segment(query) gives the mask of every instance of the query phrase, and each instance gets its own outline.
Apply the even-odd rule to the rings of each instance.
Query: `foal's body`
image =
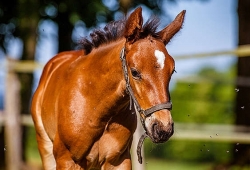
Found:
[[[124,93],[125,81],[121,81],[123,78],[119,71],[113,69],[119,65],[122,70],[121,63],[118,55],[115,59],[111,54],[114,47],[120,46],[117,42],[94,51],[90,54],[86,56],[83,51],[70,52],[70,53],[65,52],[58,55],[51,60],[46,66],[38,88],[47,89],[45,94],[43,89],[38,91],[33,98],[37,98],[36,105],[32,106],[32,110],[36,110],[36,114],[34,118],[36,126],[39,127],[38,134],[38,140],[43,141],[45,137],[48,141],[39,143],[39,148],[45,148],[49,155],[44,156],[43,159],[49,159],[51,164],[53,159],[52,150],[52,142],[58,148],[53,148],[65,154],[55,156],[60,165],[59,169],[63,169],[80,167],[73,162],[71,156],[76,161],[88,168],[93,166],[98,167],[102,166],[105,169],[110,166],[118,166],[128,170],[131,165],[129,149],[132,141],[132,135],[136,128],[136,114],[128,114],[131,112],[128,108],[128,98]],[[102,84],[94,84],[91,82],[98,82],[98,79],[103,79]],[[101,53],[103,57],[96,59],[97,53]],[[60,123],[60,129],[57,129],[57,118]],[[54,93],[59,94],[55,98],[50,95]],[[69,106],[61,110],[60,105]],[[66,146],[72,142],[74,142],[74,146]],[[64,83],[68,83],[73,86],[64,86]],[[77,107],[70,107],[73,102]],[[121,41],[120,45],[121,49],[124,41]],[[84,96],[89,96],[87,102]],[[61,138],[65,142],[61,145]],[[47,98],[51,98],[51,100],[43,100]],[[73,116],[69,117],[70,112]],[[52,166],[49,163],[48,167]],[[98,67],[91,67],[94,65]]]
[[[133,135],[136,128],[136,116],[133,109],[129,110],[129,96],[126,92],[126,83],[124,79],[122,64],[119,57],[121,51],[125,46],[127,63],[129,70],[130,84],[140,105],[144,109],[149,108],[157,104],[169,101],[168,86],[169,81],[174,68],[174,61],[165,49],[165,45],[180,28],[183,22],[184,12],[182,12],[173,24],[162,30],[157,36],[143,35],[139,36],[142,31],[142,23],[141,8],[139,8],[128,18],[124,31],[124,36],[105,44],[99,46],[90,50],[83,50],[60,53],[49,61],[45,67],[38,87],[34,95],[32,103],[32,114],[35,125],[39,150],[45,170],[52,169],[89,169],[93,168],[102,169],[119,169],[128,170],[132,168],[131,164],[130,151]],[[166,142],[173,133],[173,122],[169,110],[164,109],[156,111],[148,117],[141,117],[145,123],[145,130],[153,142]]]

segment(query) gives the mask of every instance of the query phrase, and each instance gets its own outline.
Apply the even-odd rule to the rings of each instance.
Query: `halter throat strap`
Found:
[[[171,102],[161,103],[163,104],[158,104],[147,109],[146,110],[142,109],[137,100],[135,97],[135,96],[131,87],[128,74],[128,70],[127,65],[125,53],[125,48],[122,48],[120,55],[120,59],[122,63],[123,72],[126,83],[126,90],[130,97],[130,110],[132,106],[132,102],[133,102],[136,110],[140,115],[142,119],[144,119],[152,114],[157,111],[165,109],[171,110],[172,108],[172,104]]]

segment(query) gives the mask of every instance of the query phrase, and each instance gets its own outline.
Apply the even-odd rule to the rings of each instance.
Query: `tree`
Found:
[[[112,7],[109,7],[108,5],[110,1],[95,0],[91,1],[65,0],[62,1],[58,0],[48,0],[42,7],[43,14],[42,18],[47,18],[51,19],[58,24],[58,32],[59,52],[63,51],[68,50],[74,49],[74,45],[71,37],[74,25],[77,21],[82,20],[87,28],[96,27],[99,23],[108,22],[114,19],[115,13],[120,12],[126,14],[130,8],[142,4],[146,6],[152,10],[156,13],[160,14],[162,10],[161,11],[161,7],[163,2],[162,0],[157,1],[145,0],[127,0],[113,1]],[[51,9],[52,7],[57,11],[52,15],[48,15],[47,10]],[[172,1],[174,0],[167,0]]]
[[[238,58],[237,67],[237,86],[236,88],[240,90],[237,94],[236,99],[236,107],[235,111],[236,115],[236,125],[250,126],[250,71],[250,56],[246,57]],[[239,30],[238,41],[238,45],[241,45],[250,44],[250,28],[249,13],[250,1],[248,0],[238,0],[238,18],[239,24],[238,26]],[[236,164],[241,165],[250,164],[250,145],[242,144],[238,147],[238,152],[235,153],[232,162],[232,164]]]

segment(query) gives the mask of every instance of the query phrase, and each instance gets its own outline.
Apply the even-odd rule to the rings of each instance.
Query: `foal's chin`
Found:
[[[172,118],[165,122],[152,118],[150,119],[149,117],[149,119],[145,121],[147,132],[148,135],[152,141],[152,142],[157,143],[163,143],[169,140],[170,138],[174,133],[174,124],[172,120]]]

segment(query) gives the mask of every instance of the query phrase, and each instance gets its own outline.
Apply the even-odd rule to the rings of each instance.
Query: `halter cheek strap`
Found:
[[[124,47],[121,51],[120,57],[122,64],[123,72],[126,83],[126,90],[130,97],[130,109],[132,109],[132,104],[133,102],[136,110],[139,114],[141,118],[143,126],[145,121],[146,117],[148,117],[155,112],[161,110],[166,109],[171,110],[172,108],[172,104],[171,102],[161,103],[163,104],[158,104],[147,109],[146,110],[142,109],[137,100],[130,85],[128,73],[127,64],[125,54],[125,49]]]

